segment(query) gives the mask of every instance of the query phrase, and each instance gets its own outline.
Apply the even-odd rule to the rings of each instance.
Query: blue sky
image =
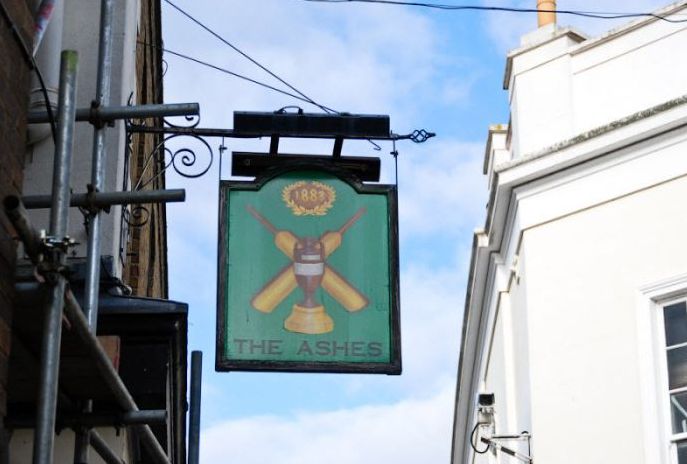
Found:
[[[448,462],[463,303],[473,229],[482,225],[487,192],[481,170],[488,125],[508,122],[507,92],[501,90],[506,52],[518,46],[519,36],[537,27],[534,14],[455,12],[364,4],[322,4],[293,0],[178,0],[174,2],[315,100],[343,112],[390,114],[393,132],[404,133],[423,128],[437,133],[437,137],[421,145],[399,142],[399,184],[402,334],[404,371],[402,376],[241,373],[214,373],[217,231],[218,139],[208,139],[216,154],[208,175],[191,181],[170,173],[167,186],[187,188],[187,203],[168,205],[170,297],[190,304],[189,348],[204,352],[201,462],[279,463],[385,463]],[[231,128],[233,111],[272,111],[294,103],[313,113],[315,109],[290,98],[166,54],[165,101],[201,103],[201,127]],[[163,2],[163,31],[165,47],[274,85],[280,84]],[[605,11],[651,11],[666,3],[657,0],[588,1],[559,1],[559,8]],[[343,154],[381,156],[384,182],[394,178],[390,143],[376,153],[368,142],[346,143]],[[267,151],[269,141],[228,140],[221,178],[228,179],[231,151]],[[325,153],[331,151],[331,141],[282,141],[284,152]],[[572,24],[592,36],[622,23],[561,17],[559,24]],[[492,1],[483,5],[535,7],[536,1]],[[187,141],[170,142],[169,148],[200,145]],[[205,153],[198,150],[199,164],[205,162]]]

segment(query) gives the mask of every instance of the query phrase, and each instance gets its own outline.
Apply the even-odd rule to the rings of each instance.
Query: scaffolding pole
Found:
[[[104,380],[109,387],[120,407],[125,411],[138,412],[138,407],[131,395],[116,371],[109,358],[100,345],[95,335],[90,329],[81,307],[72,292],[68,290],[65,295],[65,314],[71,325],[73,331],[81,340],[97,367]],[[147,424],[132,426],[138,433],[144,446],[147,448],[156,464],[169,464],[170,460]]]
[[[101,216],[98,210],[92,212],[88,220],[87,267],[84,300],[84,311],[92,331],[96,331],[97,319],[100,265],[100,241]],[[112,61],[112,45],[113,11],[114,0],[101,0],[99,49],[96,98],[93,103],[95,107],[105,107],[109,104],[110,96]],[[95,192],[100,192],[104,188],[105,180],[106,144],[106,127],[95,125],[94,134],[91,179],[91,186]]]
[[[91,430],[89,434],[89,443],[106,464],[127,464],[123,460],[118,457],[109,447],[106,442],[95,430]]]
[[[63,312],[66,278],[60,273],[65,261],[66,252],[59,245],[51,248],[48,254],[48,262],[51,266],[46,275],[47,284],[50,285],[48,302],[46,308],[41,354],[41,365],[36,430],[33,446],[33,464],[52,464],[60,355],[62,311]],[[58,108],[59,119],[53,176],[53,200],[50,218],[50,235],[54,240],[59,241],[65,239],[68,229],[69,193],[74,130],[74,114],[76,107],[76,80],[78,64],[78,54],[74,51],[62,51],[61,61]]]
[[[75,207],[87,207],[106,208],[113,205],[142,204],[174,202],[181,202],[185,201],[185,189],[166,189],[164,190],[149,190],[133,192],[109,192],[95,193],[71,194],[70,201],[70,206]],[[22,203],[26,209],[50,208],[51,195],[34,195],[22,197]]]
[[[89,212],[87,217],[88,233],[86,263],[87,267],[86,271],[84,297],[84,312],[92,333],[97,331],[98,302],[100,271],[100,242],[101,216],[99,208]],[[112,57],[113,16],[114,0],[101,0],[100,9],[99,47],[96,90],[96,96],[92,103],[93,108],[107,107],[110,100]],[[90,188],[96,193],[103,190],[105,183],[106,145],[106,130],[104,124],[95,124],[94,129]],[[74,464],[87,464],[90,439],[90,429],[83,427],[78,430],[75,437]],[[92,410],[92,401],[85,401],[83,409],[86,414]]]
[[[50,229],[47,237],[30,226],[24,205],[19,197],[9,196],[4,199],[4,207],[33,263],[40,266],[47,289],[46,317],[42,341],[39,392],[33,459],[33,464],[52,464],[58,390],[62,317],[64,313],[79,335],[124,413],[123,417],[135,431],[156,464],[170,464],[169,458],[147,423],[161,420],[160,411],[140,411],[123,382],[112,366],[96,339],[100,269],[99,263],[100,247],[101,209],[114,205],[185,201],[185,191],[181,189],[138,192],[101,192],[105,182],[106,146],[106,125],[116,119],[198,115],[198,103],[144,105],[121,107],[109,107],[112,58],[113,0],[101,0],[100,41],[99,47],[97,93],[92,108],[76,110],[76,74],[78,61],[76,51],[63,51],[62,58],[58,114],[56,118],[58,125],[52,194],[25,197],[26,206],[32,208],[51,208]],[[88,226],[87,265],[83,310],[69,289],[63,273],[66,269],[66,253],[73,242],[67,237],[69,206],[83,206],[89,209]],[[71,195],[69,182],[76,120],[86,120],[95,125],[91,177],[88,193]],[[89,421],[77,425],[74,449],[74,463],[87,464],[89,444],[108,462],[122,462],[118,458],[107,455],[102,438],[91,433]],[[87,400],[81,408],[85,419],[91,414],[92,402]],[[47,119],[47,114],[37,112],[30,115],[31,123]]]
[[[76,110],[75,121],[80,122],[86,121],[93,124],[108,123],[121,119],[141,119],[158,117],[181,116],[197,116],[199,113],[199,103],[178,103],[176,104],[150,104],[131,106],[119,106],[99,107],[79,108]],[[27,122],[31,124],[46,123],[51,121],[47,112],[43,110],[33,111],[28,113]]]

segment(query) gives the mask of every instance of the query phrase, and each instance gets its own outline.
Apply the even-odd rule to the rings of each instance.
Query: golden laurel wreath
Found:
[[[299,216],[311,215],[316,216],[321,216],[326,215],[336,199],[336,193],[334,188],[321,182],[315,181],[308,182],[304,181],[299,181],[283,187],[282,194],[282,198],[285,203],[292,211],[294,215]]]

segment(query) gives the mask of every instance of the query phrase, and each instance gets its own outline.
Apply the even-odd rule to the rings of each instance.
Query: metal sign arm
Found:
[[[479,441],[492,447],[497,451],[500,451],[517,459],[521,461],[529,464],[533,463],[532,457],[523,454],[509,448],[497,442],[494,438],[490,439],[489,438],[481,437]]]

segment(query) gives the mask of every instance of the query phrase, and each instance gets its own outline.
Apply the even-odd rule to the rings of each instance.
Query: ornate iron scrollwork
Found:
[[[177,124],[170,122],[167,118],[163,118],[163,123],[165,127],[176,129],[190,129],[198,127],[200,120],[200,116],[196,115],[192,115],[190,116],[183,116],[184,120],[188,122],[188,124]]]
[[[197,172],[189,172],[187,169],[195,166],[198,161],[198,156],[193,148],[184,147],[173,151],[164,146],[164,151],[170,155],[170,159],[165,165],[165,170],[171,166],[177,174],[187,178],[197,178],[202,176],[210,170],[214,161],[214,153],[212,148],[206,140],[200,136],[188,134],[175,134],[165,138],[161,143],[163,145],[178,137],[190,137],[200,142],[207,152],[207,163],[202,165],[204,167]]]
[[[162,177],[170,167],[179,175],[186,178],[197,178],[202,176],[210,170],[214,161],[214,152],[211,146],[204,138],[189,131],[180,133],[173,133],[164,137],[146,156],[138,179],[132,187],[133,191],[142,189]],[[200,144],[201,148],[206,153],[205,160],[199,170],[192,170],[197,164],[201,158],[195,149],[187,146],[175,150],[168,147],[169,142],[180,137],[189,137]],[[200,118],[193,116],[184,118],[191,123],[185,126],[174,124],[164,118],[165,129],[191,130],[199,125]],[[127,135],[129,142],[133,134],[146,127],[145,124],[134,124],[127,120]],[[157,168],[150,177],[145,178],[148,171]]]
[[[145,206],[141,205],[131,205],[122,209],[122,217],[124,222],[130,227],[142,227],[148,223],[150,219],[151,214],[149,209]]]
[[[403,135],[392,134],[392,140],[410,140],[415,143],[423,143],[437,134],[427,131],[424,129],[419,130],[415,130],[409,134]]]

